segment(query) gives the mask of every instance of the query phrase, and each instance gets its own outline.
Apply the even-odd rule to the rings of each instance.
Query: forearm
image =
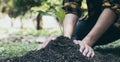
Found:
[[[108,8],[104,9],[104,10],[100,16],[97,22],[93,28],[83,40],[83,42],[84,42],[91,46],[99,39],[102,35],[110,26],[114,21],[116,17],[115,13],[111,10],[111,9]]]
[[[78,16],[74,14],[66,14],[63,24],[64,32],[64,36],[69,37],[69,39],[72,35],[74,28],[75,25],[78,18]]]

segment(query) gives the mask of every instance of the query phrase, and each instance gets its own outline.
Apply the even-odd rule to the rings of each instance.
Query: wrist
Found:
[[[92,37],[88,36],[86,37],[81,41],[84,43],[92,47],[94,45],[95,41]]]

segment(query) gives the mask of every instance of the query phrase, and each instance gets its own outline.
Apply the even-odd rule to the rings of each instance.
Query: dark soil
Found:
[[[103,55],[97,52],[95,52],[95,56],[92,58],[88,58],[83,56],[79,51],[79,45],[75,45],[70,39],[62,36],[59,37],[55,40],[53,40],[44,48],[40,50],[36,51],[31,51],[29,52],[25,55],[21,57],[16,57],[4,59],[0,60],[0,62],[120,62],[120,59],[115,56],[114,56],[110,54]]]

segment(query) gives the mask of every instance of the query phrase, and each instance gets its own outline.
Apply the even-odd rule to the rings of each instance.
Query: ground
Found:
[[[58,37],[56,40],[52,40],[46,47],[40,50],[35,50],[31,51],[26,54],[22,56],[10,58],[4,59],[3,58],[0,62],[9,62],[7,61],[12,62],[120,62],[120,58],[114,55],[109,53],[109,52],[106,54],[102,54],[98,52],[100,51],[95,51],[95,55],[96,54],[93,58],[88,58],[83,56],[79,51],[79,46],[74,44],[70,39],[62,36]]]

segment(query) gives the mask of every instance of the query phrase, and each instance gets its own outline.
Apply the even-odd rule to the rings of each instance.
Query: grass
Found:
[[[108,54],[109,53],[114,55],[120,57],[120,39],[112,43],[110,43],[106,45],[97,46],[96,45],[95,50],[101,52],[103,54]]]
[[[35,50],[38,46],[38,44],[34,43],[29,43],[17,42],[13,43],[5,42],[1,42],[0,45],[0,59],[3,58],[17,56],[21,56],[28,52],[28,51]]]
[[[4,40],[0,40],[0,59],[8,57],[21,56],[25,54],[29,51],[37,49],[38,45],[38,44],[34,42],[36,41],[34,41],[31,43],[22,42],[22,40],[17,40],[17,42],[13,42],[15,43],[9,41],[8,39]],[[31,29],[19,29],[21,30],[16,30],[12,31],[12,34],[18,35],[31,36],[31,35],[34,36],[49,36],[55,34],[60,34],[60,31],[57,29],[53,30],[53,29],[48,30],[48,29],[37,30]],[[9,31],[4,31],[5,34],[9,33]]]
[[[60,33],[59,29],[54,30],[56,29],[49,29],[51,30],[45,29],[40,30],[30,29],[21,29],[19,30],[13,31],[13,34],[19,35],[23,34],[21,35],[30,35],[37,36],[41,35],[44,36],[48,36],[54,34],[61,34],[61,31]]]

